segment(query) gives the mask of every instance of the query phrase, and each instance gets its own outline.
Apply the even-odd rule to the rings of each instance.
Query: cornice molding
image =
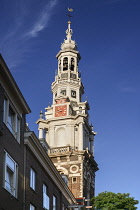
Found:
[[[54,121],[57,121],[61,119],[61,121],[64,120],[70,120],[68,119],[73,120],[75,120],[81,117],[81,120],[77,123],[80,123],[85,121],[83,120],[82,119],[87,117],[87,114],[82,114],[80,113],[74,116],[72,115],[67,116],[55,117],[54,117],[47,120],[43,119],[39,119],[35,122],[38,124],[42,122],[43,123],[48,124]]]

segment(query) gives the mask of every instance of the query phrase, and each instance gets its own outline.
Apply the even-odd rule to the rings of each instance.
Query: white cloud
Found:
[[[16,70],[16,68],[19,64],[23,62],[26,57],[28,56],[31,49],[31,42],[30,42],[32,38],[38,36],[41,31],[48,27],[49,22],[52,15],[55,7],[57,4],[58,0],[54,0],[46,1],[50,3],[47,3],[42,10],[42,5],[39,5],[37,10],[33,9],[31,3],[30,5],[28,1],[22,1],[17,0],[15,6],[11,4],[11,16],[3,16],[3,20],[7,21],[7,17],[8,18],[10,25],[6,29],[5,33],[4,34],[0,36],[0,51],[10,69],[12,68],[12,69]],[[35,22],[35,17],[38,17],[36,21]],[[4,14],[7,14],[4,12],[3,10]]]
[[[32,28],[25,34],[28,38],[35,37],[37,36],[39,32],[43,30],[44,28],[48,26],[49,21],[54,7],[56,6],[57,2],[57,0],[51,0],[46,6],[42,13],[42,15],[41,13],[38,19]]]

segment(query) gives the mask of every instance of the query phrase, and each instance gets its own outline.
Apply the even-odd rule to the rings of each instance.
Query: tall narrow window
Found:
[[[70,66],[71,71],[74,71],[74,58],[71,58],[71,68]]]
[[[30,172],[30,187],[34,190],[35,190],[36,178],[36,173],[31,167]]]
[[[15,136],[18,142],[20,143],[20,121],[19,117],[16,116],[16,127],[15,132],[16,130],[16,136]]]
[[[30,204],[30,210],[35,210],[36,209],[34,205]]]
[[[57,200],[57,199],[53,194],[53,210],[56,210]]]
[[[11,132],[12,133],[15,135],[15,114],[11,107],[9,107],[8,118],[7,125],[9,129]]]
[[[11,193],[14,197],[17,197],[17,192],[18,176],[18,166],[17,164],[6,151],[5,153],[5,165],[4,163],[5,171],[4,169],[5,173],[5,178],[4,185],[5,189]]]
[[[5,97],[3,107],[3,122],[6,123],[7,121],[8,109],[9,111],[8,105],[8,101]]]
[[[45,210],[49,210],[49,206],[50,206],[49,202],[50,202],[49,198],[47,194],[47,187],[44,183],[43,185],[43,207]]]
[[[68,70],[68,58],[66,56],[63,60],[63,71],[64,71]]]
[[[4,100],[3,109],[4,110],[3,113],[3,121],[9,129],[10,131],[20,144],[20,117],[18,115],[9,104],[9,100],[5,98]]]
[[[59,69],[61,72],[61,59],[59,62]]]

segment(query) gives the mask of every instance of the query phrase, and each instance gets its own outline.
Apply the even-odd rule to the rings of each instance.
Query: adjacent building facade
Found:
[[[6,64],[0,55],[0,210],[9,210],[13,209],[16,210],[44,210],[56,210],[60,209],[65,210],[70,208],[67,207],[76,203],[75,198],[52,162],[47,153],[48,151],[48,144],[43,140],[39,140],[33,132],[26,126],[26,114],[30,114],[30,109],[18,87]]]
[[[26,122],[25,118],[26,114],[30,113],[30,108],[29,108],[20,91],[11,74],[1,55],[0,58],[0,110],[1,108],[0,115],[0,131],[1,129],[0,136],[0,209],[7,210],[13,209],[17,209],[21,210],[23,205],[23,189],[24,185],[23,181],[24,167],[24,134]]]
[[[66,177],[70,189],[76,198],[84,198],[89,199],[94,196],[95,182],[95,173],[98,169],[97,163],[94,159],[94,137],[96,133],[93,130],[93,126],[89,122],[89,117],[88,110],[90,109],[88,101],[82,101],[82,96],[84,93],[84,87],[82,83],[81,78],[79,71],[78,66],[80,59],[80,54],[77,50],[77,45],[72,39],[72,34],[71,23],[69,20],[68,24],[68,28],[66,31],[66,38],[62,44],[61,49],[56,56],[58,61],[58,69],[57,74],[51,88],[53,96],[53,101],[52,105],[47,107],[45,113],[45,118],[43,118],[43,113],[41,113],[40,118],[37,122],[38,123],[39,137],[40,140],[44,138],[50,147],[49,151],[49,155],[57,169],[62,175]]]

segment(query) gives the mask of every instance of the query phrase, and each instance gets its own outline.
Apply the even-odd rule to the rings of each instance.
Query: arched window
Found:
[[[61,72],[61,59],[59,62],[59,69]]]
[[[68,58],[66,56],[63,60],[63,71],[64,71],[68,70]]]
[[[71,68],[70,66],[71,71],[74,71],[74,58],[71,58]]]
[[[65,140],[66,140],[65,136],[66,138],[65,134],[66,136],[65,132],[65,128],[61,127],[59,128],[58,128],[56,132],[56,136],[57,142],[56,143],[56,147],[61,147],[65,145]]]

